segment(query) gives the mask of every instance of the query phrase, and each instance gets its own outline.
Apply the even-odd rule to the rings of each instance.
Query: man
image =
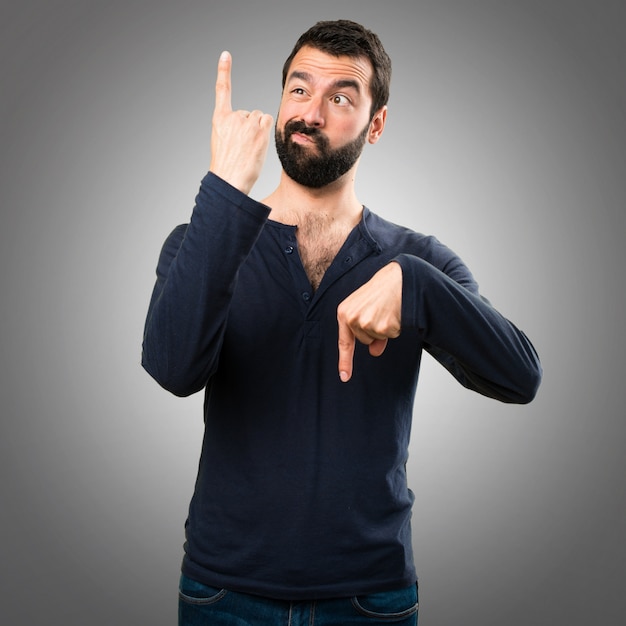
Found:
[[[188,516],[180,592],[180,624],[417,624],[417,585],[411,545],[410,519],[413,496],[407,486],[406,469],[413,403],[422,349],[431,352],[464,386],[504,402],[530,402],[542,377],[538,358],[528,338],[480,296],[474,278],[458,257],[436,240],[391,224],[364,207],[355,197],[354,182],[362,147],[379,141],[385,127],[391,64],[377,36],[351,21],[317,23],[299,39],[283,70],[283,92],[275,127],[275,142],[283,168],[278,188],[261,204],[247,196],[262,169],[273,121],[269,114],[231,110],[231,55],[223,53],[218,65],[209,172],[202,182],[190,223],[176,228],[163,246],[145,328],[142,364],[161,385],[180,397],[205,389],[205,432],[197,481]]]

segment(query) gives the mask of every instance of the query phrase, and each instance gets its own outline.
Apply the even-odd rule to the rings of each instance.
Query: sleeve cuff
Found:
[[[200,196],[202,196],[202,192],[208,190],[221,196],[228,202],[243,210],[260,220],[266,220],[271,210],[269,207],[245,194],[212,172],[208,172],[202,180],[200,192]]]

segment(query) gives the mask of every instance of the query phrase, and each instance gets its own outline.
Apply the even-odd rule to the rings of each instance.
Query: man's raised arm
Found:
[[[272,118],[259,112],[231,111],[231,55],[225,52],[220,57],[216,86],[216,100],[213,118],[211,167],[201,185],[189,225],[176,228],[163,246],[157,269],[157,278],[150,303],[144,330],[142,364],[159,384],[176,395],[189,395],[203,389],[214,371],[219,358],[228,311],[239,270],[260,234],[269,213],[269,208],[255,201],[247,195],[260,173],[266,154]]]

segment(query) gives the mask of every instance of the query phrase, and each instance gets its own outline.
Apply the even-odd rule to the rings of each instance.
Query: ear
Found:
[[[371,144],[375,144],[380,138],[385,128],[387,113],[387,107],[386,105],[376,112],[370,124],[368,136],[368,142]]]

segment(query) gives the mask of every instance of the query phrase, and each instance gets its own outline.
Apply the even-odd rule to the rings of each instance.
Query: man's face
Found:
[[[369,91],[369,83],[372,73],[371,63],[365,58],[335,57],[310,47],[303,47],[295,56],[290,66],[277,119],[275,137],[278,156],[287,175],[297,182],[307,187],[320,188],[330,184],[349,171],[355,165],[370,134],[370,119],[371,97]]]

